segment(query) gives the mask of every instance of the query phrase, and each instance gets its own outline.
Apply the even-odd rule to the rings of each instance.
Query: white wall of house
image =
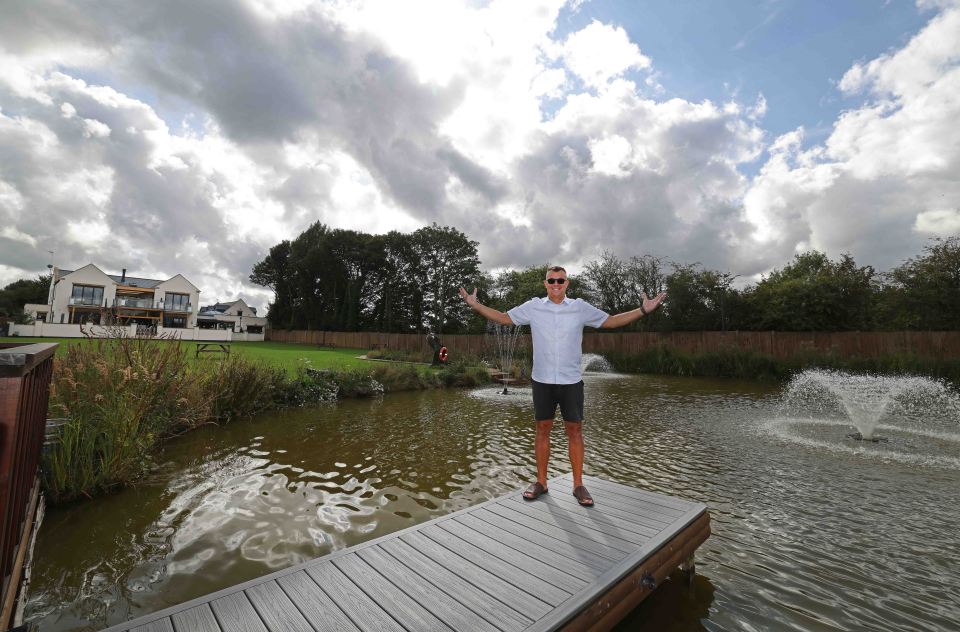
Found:
[[[40,304],[26,303],[23,308],[23,310],[28,316],[34,320],[46,320],[50,310],[49,306],[46,304]]]
[[[181,275],[179,274],[161,283],[156,289],[155,294],[155,301],[161,301],[165,299],[166,293],[187,294],[190,296],[190,313],[187,322],[187,328],[192,328],[196,326],[196,316],[199,309],[199,298],[200,290]]]
[[[69,323],[70,317],[69,303],[75,285],[83,285],[100,286],[104,288],[102,305],[112,306],[116,294],[116,283],[95,265],[89,264],[62,277],[56,283],[53,290],[53,297],[50,322],[54,324],[60,324],[62,314],[62,323]]]

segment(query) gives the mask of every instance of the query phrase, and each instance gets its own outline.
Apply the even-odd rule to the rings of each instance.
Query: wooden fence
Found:
[[[0,631],[12,626],[23,565],[33,532],[33,524],[39,501],[39,481],[38,470],[43,444],[48,408],[49,390],[56,344],[45,343],[24,345],[0,344],[0,575],[2,579],[2,610],[0,614]]]
[[[660,346],[694,354],[712,352],[731,348],[747,350],[780,358],[787,358],[810,352],[831,353],[843,358],[865,358],[896,354],[909,354],[926,358],[960,358],[960,332],[903,331],[895,332],[806,332],[703,331],[699,332],[636,332],[584,333],[583,352],[600,353],[615,351],[634,353]],[[271,341],[363,349],[383,348],[395,350],[430,351],[424,334],[390,334],[371,332],[338,332],[267,330],[266,339]],[[466,352],[481,353],[494,343],[489,335],[448,335],[440,338],[452,354]],[[519,347],[529,347],[529,335],[523,335],[518,342]]]

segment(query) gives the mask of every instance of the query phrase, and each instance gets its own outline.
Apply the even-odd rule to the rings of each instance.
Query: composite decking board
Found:
[[[624,557],[625,552],[611,547],[581,535],[550,524],[539,518],[501,505],[494,505],[486,508],[488,512],[525,526],[533,530],[541,532],[545,537],[551,537],[581,549],[586,553],[608,559],[612,562],[618,561]]]
[[[659,532],[669,524],[668,522],[652,526],[635,521],[630,514],[618,510],[609,503],[602,503],[596,499],[593,507],[585,508],[581,506],[571,497],[572,503],[565,499],[551,498],[542,498],[535,502],[526,501],[521,497],[511,498],[510,502],[521,503],[542,511],[549,512],[583,524],[588,524],[597,528],[608,527],[607,532],[628,541],[638,544]]]
[[[598,502],[595,508],[581,508],[571,496],[572,478],[569,474],[549,480],[551,494],[533,502],[523,501],[519,491],[267,575],[110,628],[108,632],[271,632],[275,630],[307,631],[435,629],[463,629],[466,622],[489,631],[555,630],[604,595],[670,540],[679,535],[707,511],[705,505],[586,476],[583,481]],[[569,580],[589,580],[577,589]]]
[[[210,608],[209,604],[205,603],[175,614],[170,617],[176,632],[222,632]]]
[[[435,564],[428,558],[403,541],[396,539],[379,545],[382,549],[441,592],[458,601],[482,618],[505,632],[518,632],[534,621],[492,597],[480,591],[473,585],[446,568]]]
[[[314,632],[313,628],[303,616],[277,583],[273,581],[269,581],[247,589],[246,593],[251,603],[257,611],[262,621],[271,632]]]
[[[607,488],[602,488],[595,485],[590,491],[597,504],[612,505],[622,511],[632,513],[637,516],[641,516],[646,520],[655,520],[661,528],[676,519],[682,513],[644,499],[630,498],[625,497],[618,493]]]
[[[667,516],[656,511],[658,505],[626,503],[620,498],[600,492],[594,493],[591,489],[591,495],[594,496],[595,506],[603,514],[617,517],[658,532],[668,525],[675,519],[674,515]],[[561,505],[578,510],[580,506],[573,494],[555,494],[551,493],[548,499]]]
[[[239,591],[219,598],[211,602],[211,607],[221,628],[231,632],[270,632],[266,627],[243,591]]]
[[[306,569],[307,574],[317,582],[328,595],[350,618],[355,625],[365,632],[372,632],[381,630],[400,631],[405,630],[365,592],[357,589],[356,585],[328,560],[320,563]]]
[[[462,517],[487,524],[510,536],[517,545],[522,548],[530,543],[571,559],[593,569],[595,575],[599,575],[613,564],[612,560],[588,552],[565,540],[560,540],[546,535],[542,532],[509,520],[501,516],[484,509]]]
[[[278,578],[277,582],[311,625],[319,632],[359,632],[359,628],[351,621],[310,576],[302,570],[294,574]]]
[[[651,529],[607,514],[604,509],[597,507],[586,509],[579,507],[568,506],[551,499],[544,499],[532,502],[517,498],[511,498],[510,502],[547,514],[557,519],[565,520],[587,528],[593,529],[631,545],[627,550],[632,550],[663,529]]]
[[[665,512],[672,511],[677,515],[683,514],[690,501],[688,501],[641,489],[592,477],[584,476],[584,483],[588,488],[592,485],[602,490],[606,489],[624,497],[645,501],[663,507]]]
[[[506,502],[498,507],[490,507],[494,510],[501,507],[506,510],[513,511],[527,516],[542,523],[556,527],[573,534],[579,535],[615,550],[619,551],[618,559],[636,548],[636,543],[630,542],[611,534],[596,526],[589,526],[573,520],[566,516],[544,511],[533,506],[537,502],[521,501],[515,502]]]
[[[551,605],[511,583],[505,578],[499,577],[456,554],[421,533],[404,534],[401,540],[409,544],[418,551],[429,557],[436,563],[455,573],[478,589],[509,606],[514,610],[521,612],[533,619],[540,618],[552,609]]]
[[[569,598],[574,591],[567,591],[517,565],[505,562],[492,556],[483,550],[437,526],[433,525],[421,530],[423,534],[452,552],[495,575],[501,577],[522,590],[538,597],[543,601],[555,607]]]
[[[453,630],[474,630],[478,632],[496,632],[500,629],[490,623],[444,592],[427,587],[423,581],[416,581],[417,575],[378,546],[360,550],[357,555],[387,579]]]
[[[458,523],[466,525],[475,531],[483,534],[505,547],[532,557],[555,569],[578,578],[583,578],[587,581],[600,575],[601,571],[595,566],[586,564],[583,560],[576,557],[577,552],[568,546],[563,552],[556,550],[564,548],[563,544],[549,538],[538,538],[534,540],[525,539],[514,533],[497,527],[474,516],[462,516],[454,520],[443,524],[444,528],[448,528],[449,523]],[[542,542],[548,540],[557,542],[558,546],[554,549],[543,547]],[[511,554],[505,550],[504,554]]]
[[[337,567],[373,600],[407,630],[450,630],[450,628],[377,571],[356,554],[340,557],[332,563]]]
[[[526,632],[545,632],[557,629],[613,586],[640,564],[706,512],[706,505],[690,503],[691,507],[687,512],[677,518],[671,525],[656,536],[647,541],[644,545],[628,555],[603,575],[563,604],[535,622]]]
[[[439,528],[448,531],[455,536],[473,545],[485,553],[523,570],[534,576],[545,580],[569,594],[573,594],[589,582],[574,572],[566,572],[548,564],[520,550],[512,549],[458,521],[453,520],[440,523]]]
[[[138,626],[130,632],[175,632],[172,624],[169,619],[162,619],[153,622]]]

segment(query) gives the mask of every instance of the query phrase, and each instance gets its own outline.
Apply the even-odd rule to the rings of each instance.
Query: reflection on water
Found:
[[[197,431],[169,443],[151,479],[113,496],[50,510],[40,532],[28,613],[45,630],[95,630],[499,496],[532,480],[532,414],[525,402],[459,390],[401,394],[270,416]],[[634,376],[613,378],[586,377],[587,473],[706,503],[713,517],[713,535],[698,552],[698,577],[692,592],[679,581],[668,582],[619,626],[625,630],[949,629],[960,616],[960,591],[954,570],[960,566],[956,543],[958,468],[939,463],[863,457],[866,450],[923,453],[922,437],[911,435],[909,452],[891,444],[858,445],[856,450],[833,449],[833,435],[812,434],[817,421],[785,421],[778,416],[779,388],[743,382]],[[564,433],[558,426],[554,433],[552,476],[568,471]]]

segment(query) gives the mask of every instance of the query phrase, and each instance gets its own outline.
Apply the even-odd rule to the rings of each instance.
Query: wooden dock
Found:
[[[570,474],[549,480],[550,494],[526,502],[519,491],[379,538],[110,628],[108,632],[342,632],[354,630],[435,630],[504,632],[609,629],[623,618],[678,566],[691,563],[694,551],[710,534],[707,506],[591,477],[583,478],[597,505],[591,508],[580,507],[572,495]]]

